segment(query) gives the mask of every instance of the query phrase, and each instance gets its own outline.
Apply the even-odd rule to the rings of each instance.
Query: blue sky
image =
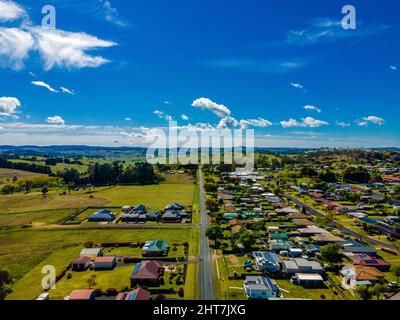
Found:
[[[257,147],[367,147],[400,146],[399,70],[400,64],[400,4],[395,0],[350,1],[357,11],[357,30],[344,30],[341,26],[343,1],[283,1],[239,0],[231,1],[199,0],[183,1],[63,0],[0,0],[0,62],[0,144],[39,144],[136,145],[145,145],[145,136],[153,134],[156,128],[166,127],[170,118],[184,128],[215,129],[229,127],[255,129]],[[48,30],[41,27],[42,7],[48,3],[56,8],[56,30]]]

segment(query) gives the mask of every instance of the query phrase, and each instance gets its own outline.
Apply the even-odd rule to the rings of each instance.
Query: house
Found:
[[[117,263],[117,260],[115,256],[104,256],[102,257],[97,257],[94,262],[94,270],[110,270],[114,269]]]
[[[140,204],[142,205],[137,205],[131,208],[130,212],[135,213],[142,214],[146,213],[146,209],[144,205]]]
[[[277,254],[270,252],[253,252],[253,257],[254,255],[257,270],[261,272],[266,273],[266,272],[271,273],[280,271],[281,267],[281,260],[278,256]]]
[[[72,271],[78,271],[76,272],[84,271],[88,269],[92,260],[92,258],[87,256],[81,256],[77,258],[72,262],[71,267]]]
[[[169,246],[168,242],[160,240],[156,240],[152,241],[147,241],[144,246],[142,251],[142,255],[145,257],[156,257],[167,256],[169,251]]]
[[[126,223],[133,222],[137,222],[138,219],[140,215],[139,213],[130,212],[128,213],[122,214],[120,219],[122,223],[123,222],[128,222]]]
[[[147,220],[150,221],[157,221],[157,222],[159,221],[161,217],[161,213],[159,212],[150,212],[146,213]]]
[[[174,204],[170,204],[165,207],[165,211],[177,211],[184,210],[184,206],[180,204],[176,203],[172,203]]]
[[[355,266],[344,266],[341,271],[343,278],[343,283],[344,285],[354,289],[358,286],[362,285],[371,286],[376,283],[384,283],[384,273],[383,273],[375,268],[371,267]]]
[[[299,248],[289,248],[288,253],[289,257],[291,257],[295,258],[300,257],[303,255],[303,250]]]
[[[288,274],[289,275],[295,275],[296,273],[317,274],[323,274],[324,272],[322,267],[318,262],[314,261],[309,261],[305,259],[301,258],[297,258],[286,261],[282,261],[282,265],[284,273]]]
[[[289,214],[298,213],[300,212],[296,209],[289,207],[285,207],[287,208],[277,209],[274,211],[278,214],[276,215],[283,216],[288,216]]]
[[[166,223],[178,223],[182,222],[182,217],[180,213],[176,211],[169,211],[165,213],[164,214],[162,217],[162,221]]]
[[[90,223],[91,222],[110,222],[114,221],[116,216],[115,213],[109,210],[103,210],[96,212],[87,218]]]
[[[269,237],[271,240],[276,240],[287,241],[289,238],[287,234],[285,233],[271,233],[270,232]]]
[[[311,236],[311,240],[316,244],[321,245],[325,245],[330,243],[334,243],[338,242],[343,241],[343,239],[337,236],[336,236],[329,232],[325,232],[327,233],[316,234],[318,235]]]
[[[270,244],[270,250],[273,252],[278,252],[288,250],[293,247],[294,247],[294,243],[290,241],[271,241]]]
[[[275,282],[269,278],[264,277],[260,276],[246,276],[246,280],[244,282],[244,289],[246,294],[249,299],[260,300],[266,300],[270,298],[275,298],[279,297],[280,293],[279,292],[279,288]]]
[[[156,261],[142,261],[136,265],[132,273],[130,278],[131,282],[131,287],[134,287],[138,285],[151,286],[159,286],[160,283],[159,280],[162,268],[161,262]]]
[[[85,256],[89,257],[93,260],[98,257],[101,256],[103,256],[102,248],[85,248],[80,252],[80,256]]]
[[[310,273],[311,274],[305,273],[297,273],[291,278],[291,282],[297,285],[298,285],[309,288],[319,288],[324,286],[324,281],[321,275],[320,274],[316,274]]]
[[[144,289],[140,288],[137,289],[130,292],[121,292],[117,295],[116,300],[133,301],[146,300],[150,300],[150,292]]]
[[[312,244],[307,244],[306,243],[305,248],[306,253],[312,256],[313,256],[320,252],[320,247],[318,245]]]
[[[223,219],[226,220],[234,220],[238,218],[238,214],[236,213],[227,213],[223,215]]]
[[[95,290],[76,290],[72,291],[68,299],[68,300],[83,301],[90,301],[95,299]]]
[[[353,261],[353,265],[357,266],[374,267],[375,268],[382,272],[388,272],[390,269],[390,264],[384,260],[383,259],[368,257],[370,256],[362,256],[364,257],[360,257]]]

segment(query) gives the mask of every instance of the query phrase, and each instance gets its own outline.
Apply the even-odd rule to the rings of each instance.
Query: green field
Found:
[[[180,244],[189,242],[189,255],[192,260],[197,259],[199,250],[199,236],[197,227],[175,227],[166,226],[143,229],[94,229],[54,228],[61,219],[89,206],[117,206],[143,204],[151,210],[159,210],[164,208],[167,204],[175,202],[181,203],[187,207],[198,206],[198,192],[193,179],[188,175],[167,175],[166,181],[158,185],[142,186],[125,186],[105,187],[68,192],[64,189],[56,188],[50,190],[45,198],[40,192],[24,193],[17,193],[10,195],[0,195],[0,268],[9,271],[15,282],[12,288],[14,292],[7,298],[12,299],[32,299],[41,293],[42,266],[47,265],[53,265],[58,270],[62,270],[78,255],[85,242],[91,241],[97,244],[104,242],[141,242],[158,239],[168,241],[171,245],[175,243]],[[188,265],[187,278],[185,286],[185,298],[190,299],[197,297],[197,262]],[[105,291],[107,286],[119,289],[125,288],[127,279],[120,279],[119,274],[120,270],[124,275],[123,270],[116,269],[117,273],[107,276],[107,272],[98,277],[97,282]],[[79,275],[74,277],[75,281],[68,282],[69,286],[61,286],[60,291],[54,293],[54,298],[61,298],[69,293],[70,289],[79,286],[85,288],[85,279],[79,279]],[[171,251],[171,256],[181,255],[182,251],[178,245],[178,252]]]
[[[162,239],[167,241],[171,244],[189,242],[189,256],[198,256],[199,235],[196,228],[186,229],[182,228],[178,229],[155,229],[131,230],[113,230],[109,229],[103,230],[47,230],[33,229],[18,231],[0,231],[0,266],[11,273],[12,277],[17,280],[13,287],[13,293],[9,295],[7,299],[34,299],[41,291],[42,267],[46,265],[53,265],[59,273],[79,254],[85,242],[91,241],[97,244],[105,242],[141,242],[154,239]],[[185,290],[185,297],[194,298],[196,288],[194,283],[187,283]],[[118,277],[110,276],[111,280],[106,279],[103,281],[117,281],[113,287],[120,285]],[[187,273],[196,273],[196,268],[189,268]],[[85,288],[86,284],[78,281],[76,285]],[[193,274],[188,274],[188,278],[193,278]],[[109,283],[105,282],[104,286]],[[60,295],[64,295],[63,291]]]

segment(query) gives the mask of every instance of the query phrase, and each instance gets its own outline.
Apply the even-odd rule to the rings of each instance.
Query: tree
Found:
[[[356,290],[357,295],[363,300],[370,300],[372,298],[373,294],[372,290],[368,287],[364,285],[360,285],[362,286],[358,286]]]
[[[13,291],[9,288],[9,285],[13,283],[13,281],[8,271],[2,270],[0,270],[0,300],[4,300],[7,295]]]
[[[90,289],[98,284],[96,282],[96,277],[98,277],[94,274],[92,275],[91,276],[91,277],[87,279],[87,283],[89,287],[89,289]]]
[[[209,239],[215,241],[217,244],[219,240],[223,238],[223,232],[222,228],[218,225],[216,224],[212,224],[212,225],[208,227],[206,231],[206,235]]]
[[[255,242],[255,237],[253,233],[253,232],[246,230],[240,234],[239,241],[243,244],[245,248],[249,249],[254,245],[256,241]]]
[[[377,300],[380,300],[380,296],[384,291],[384,286],[379,283],[378,283],[374,285],[373,289],[373,293],[377,296]]]
[[[392,265],[390,270],[392,274],[396,277],[396,281],[397,283],[399,282],[400,274],[400,265]]]
[[[335,244],[328,244],[328,245],[321,247],[320,252],[321,252],[321,256],[323,260],[329,263],[334,264],[342,262],[342,255],[341,255],[339,246]]]
[[[218,202],[213,199],[209,198],[206,201],[206,206],[207,210],[210,210],[212,212],[217,212],[219,208],[219,206]]]
[[[45,197],[49,191],[50,190],[46,187],[43,187],[41,191],[42,195]]]

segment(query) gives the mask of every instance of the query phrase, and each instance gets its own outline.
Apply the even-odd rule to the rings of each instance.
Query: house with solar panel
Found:
[[[150,300],[150,292],[144,289],[140,288],[137,289],[130,292],[121,292],[117,295],[116,300],[127,301],[131,301]]]
[[[131,287],[142,286],[160,286],[160,277],[162,268],[162,264],[157,261],[143,261],[137,264],[136,264],[132,272],[130,279],[131,283]]]
[[[170,248],[168,242],[161,240],[154,240],[152,241],[147,241],[143,247],[142,251],[142,255],[145,257],[158,257],[167,256]]]
[[[266,273],[270,273],[279,272],[281,268],[281,260],[277,254],[270,252],[253,252],[253,256],[255,259],[256,269],[261,272]]]
[[[275,281],[269,278],[261,276],[247,276],[244,282],[244,289],[246,294],[249,299],[258,300],[266,300],[272,298],[278,298],[280,295],[280,291],[278,286]]]

